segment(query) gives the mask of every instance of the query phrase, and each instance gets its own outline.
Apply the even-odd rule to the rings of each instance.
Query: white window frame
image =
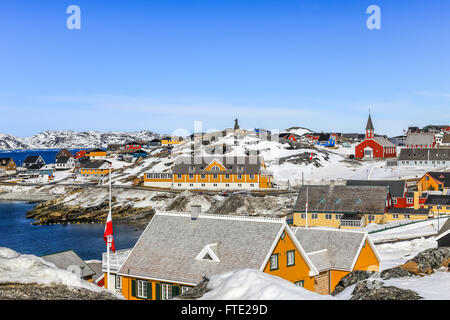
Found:
[[[137,297],[140,298],[147,299],[147,285],[148,285],[147,281],[143,280],[137,280]]]
[[[272,254],[270,258],[270,269],[271,271],[279,269],[278,258],[278,254]]]
[[[170,284],[165,283],[161,283],[161,300],[168,300],[172,299],[172,285]]]
[[[292,251],[287,251],[287,267],[294,266],[295,264],[295,250],[290,250]]]

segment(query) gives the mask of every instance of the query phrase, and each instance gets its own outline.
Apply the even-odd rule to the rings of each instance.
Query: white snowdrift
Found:
[[[59,269],[53,264],[48,262],[37,256],[25,254],[21,254],[8,248],[0,247],[0,283],[7,283],[38,284],[46,285],[53,284],[59,284],[74,288],[82,288],[97,292],[105,291],[103,289],[86,281],[82,280],[76,275],[68,271]]]
[[[208,284],[209,291],[200,298],[206,300],[324,300],[333,299],[329,296],[324,296],[307,290],[297,286],[288,281],[276,276],[273,276],[254,269],[242,269],[218,275],[212,276]]]

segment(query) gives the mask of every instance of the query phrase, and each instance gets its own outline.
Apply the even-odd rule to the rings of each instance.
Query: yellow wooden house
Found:
[[[330,294],[343,276],[354,270],[378,270],[380,262],[379,255],[366,233],[340,230],[318,230],[298,228],[292,229],[287,225],[284,219],[259,218],[197,214],[194,210],[190,213],[156,213],[114,277],[121,285],[121,293],[127,300],[163,300],[170,299],[189,290],[202,281],[204,277],[247,268],[256,269],[272,275],[278,276],[306,289],[323,294]]]
[[[450,172],[427,172],[418,182],[417,186],[418,190],[420,190],[424,192],[429,191],[440,191],[444,194],[447,194],[450,190]]]
[[[87,157],[92,160],[102,160],[106,159],[107,153],[107,151],[99,148],[95,148],[97,149],[93,149],[86,151],[86,157]]]
[[[355,229],[364,227],[371,223],[375,223],[382,224],[387,222],[386,212],[393,206],[388,186],[359,186],[337,185],[328,185],[312,186],[301,186],[293,211],[293,225],[300,227],[330,227],[344,229]]]

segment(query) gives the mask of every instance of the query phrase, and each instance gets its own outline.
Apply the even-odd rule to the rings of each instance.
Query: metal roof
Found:
[[[84,278],[95,274],[95,271],[85,262],[72,250],[62,252],[43,256],[40,257],[43,259],[54,264],[57,268],[61,269],[66,270],[71,266],[76,266],[80,267],[81,271],[81,277]]]
[[[220,173],[239,174],[259,174],[262,168],[263,158],[259,156],[240,156],[236,157],[218,156],[210,156],[205,157],[178,157],[173,166],[173,174],[216,174]],[[204,171],[213,161],[216,161],[225,167],[226,171]]]
[[[406,185],[406,181],[404,180],[347,180],[346,185],[349,186],[387,186],[389,187],[389,191],[392,197],[397,197],[395,198],[404,197],[405,191],[407,190]]]

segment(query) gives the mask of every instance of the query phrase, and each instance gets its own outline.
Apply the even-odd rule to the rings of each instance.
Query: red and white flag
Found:
[[[310,159],[311,162],[313,158],[313,152],[311,152]]]
[[[111,248],[112,251],[115,252],[114,240],[113,236],[113,232],[112,221],[111,212],[109,212],[108,217],[106,223],[104,234],[104,239],[106,243],[106,245],[110,244]]]

